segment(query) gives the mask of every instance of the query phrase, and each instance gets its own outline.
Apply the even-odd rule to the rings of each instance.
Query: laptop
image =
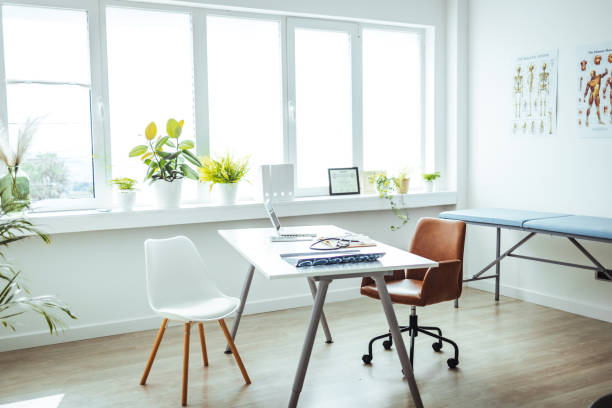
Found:
[[[280,242],[303,241],[309,241],[316,237],[318,234],[310,233],[291,233],[284,231],[276,214],[274,209],[271,204],[269,200],[263,202],[271,222],[276,231],[277,235],[271,237],[271,242]]]

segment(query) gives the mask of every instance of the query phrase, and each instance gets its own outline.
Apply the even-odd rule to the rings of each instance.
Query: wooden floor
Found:
[[[507,298],[495,305],[491,294],[466,288],[459,309],[453,309],[451,302],[419,309],[420,324],[441,326],[446,334],[460,345],[460,366],[454,370],[447,369],[446,360],[450,355],[450,347],[446,346],[441,354],[431,349],[432,340],[421,335],[416,339],[415,372],[425,407],[586,407],[599,396],[612,391],[612,324],[599,321]],[[58,407],[179,407],[182,357],[182,326],[167,329],[146,386],[137,385],[156,334],[154,330],[11,352],[0,353],[0,404],[56,395],[61,401]],[[253,383],[246,387],[232,356],[223,354],[225,344],[218,324],[206,325],[210,367],[203,368],[197,332],[192,333],[188,404],[195,407],[286,407],[309,315],[310,307],[284,311],[244,316],[236,343]],[[385,321],[381,305],[372,299],[364,298],[345,302],[328,304],[325,309],[335,343],[326,345],[319,329],[299,407],[413,407],[395,350],[385,352],[380,343],[376,345],[373,364],[365,367],[361,361],[369,338],[385,331]],[[397,305],[396,309],[400,321],[407,324],[409,308]]]

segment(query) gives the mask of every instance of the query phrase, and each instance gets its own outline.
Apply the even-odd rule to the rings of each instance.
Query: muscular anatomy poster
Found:
[[[612,100],[610,96],[612,89],[611,73],[612,69],[612,42],[606,45],[598,46],[582,47],[578,49],[576,69],[578,73],[577,78],[578,99],[577,113],[578,135],[584,137],[612,137]]]
[[[557,70],[558,50],[533,54],[518,58],[514,71],[513,132],[517,134],[527,134],[531,135],[542,134],[553,135],[556,131],[557,97]]]

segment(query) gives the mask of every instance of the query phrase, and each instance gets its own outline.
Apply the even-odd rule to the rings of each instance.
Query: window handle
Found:
[[[105,117],[105,107],[103,102],[101,98],[98,98],[97,106],[98,110],[98,115],[100,120],[103,121],[104,121]]]
[[[295,113],[295,105],[294,101],[290,100],[288,102],[288,115],[290,120],[295,121],[296,114]]]

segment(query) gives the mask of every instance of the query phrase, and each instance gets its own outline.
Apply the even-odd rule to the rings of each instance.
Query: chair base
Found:
[[[400,326],[400,333],[408,332],[410,336],[410,349],[409,358],[412,365],[414,366],[414,347],[415,339],[419,333],[438,339],[432,346],[433,350],[437,352],[441,351],[444,341],[454,347],[454,358],[447,359],[448,368],[454,369],[459,363],[459,350],[457,344],[453,341],[442,336],[442,332],[440,328],[434,327],[418,326],[418,317],[416,314],[416,309],[413,305],[408,326]],[[383,347],[387,350],[392,349],[393,341],[390,331],[389,333],[377,336],[371,339],[368,345],[368,353],[362,356],[362,361],[366,364],[370,364],[373,359],[373,345],[377,340],[386,339],[383,343]],[[435,334],[430,331],[435,331],[439,334]]]

